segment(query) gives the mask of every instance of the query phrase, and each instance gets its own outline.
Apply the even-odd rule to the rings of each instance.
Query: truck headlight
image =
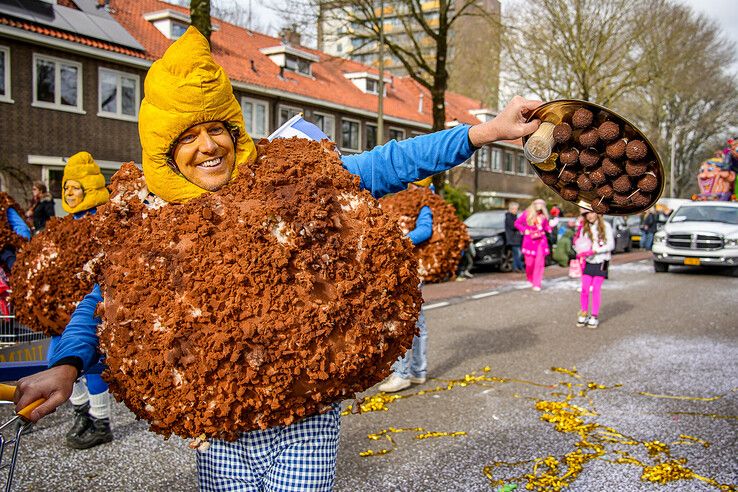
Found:
[[[657,233],[654,237],[654,244],[661,244],[665,243],[666,237],[664,234],[661,234]]]
[[[475,243],[475,247],[480,248],[493,246],[502,245],[504,240],[499,236],[494,237],[490,237],[482,239]]]
[[[726,239],[724,244],[726,248],[738,248],[738,238],[730,238]]]

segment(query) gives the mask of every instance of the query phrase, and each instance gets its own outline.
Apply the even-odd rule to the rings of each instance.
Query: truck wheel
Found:
[[[669,264],[655,261],[653,263],[655,272],[657,273],[661,273],[668,272],[669,268]]]

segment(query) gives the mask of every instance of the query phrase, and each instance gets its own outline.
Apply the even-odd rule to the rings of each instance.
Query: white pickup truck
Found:
[[[672,213],[662,230],[656,233],[652,249],[655,272],[667,272],[670,265],[707,266],[719,266],[732,268],[732,273],[738,277],[738,202],[702,202],[696,201],[681,205]]]

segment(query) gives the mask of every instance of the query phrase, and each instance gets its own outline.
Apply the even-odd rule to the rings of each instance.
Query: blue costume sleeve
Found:
[[[18,235],[28,240],[31,238],[31,233],[30,229],[26,223],[14,208],[9,208],[7,211],[7,218],[10,225],[14,232]]]
[[[423,206],[420,211],[416,219],[415,228],[407,234],[408,238],[412,241],[413,245],[417,246],[425,242],[431,238],[433,231],[433,217],[431,209],[427,206]]]
[[[454,128],[416,137],[398,142],[393,140],[372,150],[359,154],[344,156],[342,159],[344,167],[350,172],[360,177],[360,186],[370,191],[375,198],[405,189],[407,184],[449,169],[463,162],[472,156],[475,150],[468,137],[469,125],[459,125]]]
[[[49,359],[49,367],[53,367],[59,363],[64,363],[71,358],[78,358],[81,362],[81,371],[86,371],[99,361],[100,355],[98,348],[97,326],[101,323],[101,319],[94,315],[97,304],[103,301],[100,288],[97,283],[90,294],[86,295],[76,308],[57,345],[54,353]]]

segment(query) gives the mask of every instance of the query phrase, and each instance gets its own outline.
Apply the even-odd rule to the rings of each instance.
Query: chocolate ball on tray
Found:
[[[643,141],[638,140],[634,140],[627,143],[625,152],[628,159],[635,161],[644,159],[647,155],[648,149],[646,145]]]
[[[585,108],[580,108],[575,111],[572,117],[572,123],[574,128],[581,129],[591,126],[593,121],[594,116],[592,112]]]
[[[560,152],[559,156],[559,160],[563,165],[570,166],[575,166],[579,161],[579,153],[577,149],[573,148],[569,148]]]
[[[637,183],[638,188],[642,191],[647,192],[651,192],[655,190],[658,186],[658,182],[657,178],[655,174],[651,172],[649,172],[639,179]]]
[[[615,177],[621,175],[623,172],[623,167],[617,162],[609,158],[604,158],[602,164],[602,169],[607,176]]]
[[[558,172],[554,171],[555,172],[543,172],[540,176],[542,181],[548,186],[553,186],[557,183],[559,179]]]
[[[580,174],[576,181],[578,186],[581,191],[589,191],[593,189],[594,185],[590,179],[586,174]]]
[[[620,134],[620,129],[618,124],[614,122],[610,121],[605,121],[599,126],[597,131],[600,139],[606,142],[609,142],[616,139]]]
[[[575,172],[568,169],[565,169],[560,173],[559,178],[563,183],[569,183],[575,180],[577,176]]]
[[[579,143],[584,147],[594,147],[598,144],[600,139],[598,133],[598,131],[594,128],[589,128],[582,131],[579,136]]]
[[[616,193],[614,193],[612,200],[614,204],[622,207],[628,205],[630,202],[630,198],[628,194]]]
[[[572,135],[572,130],[571,126],[567,123],[563,122],[555,126],[553,132],[553,137],[555,142],[559,144],[563,144],[568,142]]]
[[[600,156],[596,149],[588,148],[581,151],[579,158],[580,163],[585,167],[591,167],[597,164],[599,161]]]
[[[620,193],[627,193],[631,191],[631,184],[630,180],[628,176],[623,175],[614,180],[612,184],[614,190]]]
[[[630,198],[634,206],[641,207],[646,207],[650,203],[651,199],[651,195],[640,191],[636,191]]]
[[[605,152],[608,157],[612,159],[621,159],[625,154],[627,144],[624,139],[620,139],[611,143],[606,146]]]
[[[641,176],[646,173],[648,164],[644,161],[631,161],[626,161],[625,169],[626,173],[630,176]]]
[[[578,191],[575,186],[567,185],[562,188],[559,193],[561,197],[565,200],[569,201],[573,201],[577,200],[578,196]]]
[[[590,180],[596,185],[600,185],[606,182],[607,177],[601,167],[598,167],[590,172],[589,175]]]
[[[614,192],[613,188],[610,184],[606,183],[596,188],[595,192],[597,196],[605,198],[612,198]]]
[[[604,201],[598,200],[596,202],[592,203],[592,211],[599,214],[604,214],[608,212],[610,208],[608,204]]]

